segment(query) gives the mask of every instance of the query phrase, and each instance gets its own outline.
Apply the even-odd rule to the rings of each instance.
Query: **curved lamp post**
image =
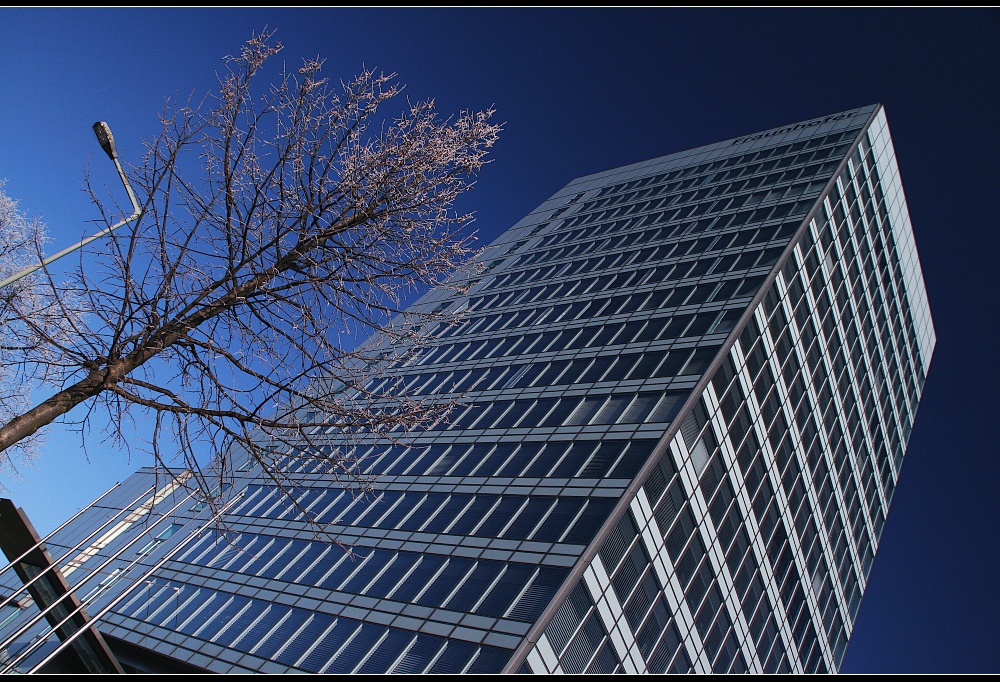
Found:
[[[92,126],[102,148],[114,163],[131,201],[134,211],[132,215],[97,233],[43,260],[39,263],[24,269],[0,282],[1,289],[68,254],[136,219],[142,214],[142,210],[118,159],[114,139],[107,123],[98,121]]]

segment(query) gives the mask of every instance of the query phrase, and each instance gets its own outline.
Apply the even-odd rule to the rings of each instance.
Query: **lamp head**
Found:
[[[107,123],[100,121],[93,124],[93,129],[102,148],[113,162],[116,158],[117,154],[113,136]]]

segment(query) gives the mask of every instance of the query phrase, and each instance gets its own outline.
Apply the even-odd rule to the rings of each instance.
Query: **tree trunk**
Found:
[[[87,377],[69,387],[58,392],[30,410],[16,417],[0,428],[0,453],[12,445],[36,432],[84,401],[97,395],[104,390],[104,372],[94,371]]]

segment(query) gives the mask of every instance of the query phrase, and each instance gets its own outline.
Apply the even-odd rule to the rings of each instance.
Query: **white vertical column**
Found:
[[[596,555],[584,573],[584,581],[596,606],[599,615],[626,673],[633,674],[644,674],[648,672],[639,650],[633,634],[625,622],[623,610],[611,585],[610,579],[599,555]]]

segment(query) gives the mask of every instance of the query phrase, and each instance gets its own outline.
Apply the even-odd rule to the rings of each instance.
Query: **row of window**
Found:
[[[610,356],[544,361],[500,367],[448,370],[379,380],[368,389],[378,395],[398,393],[412,395],[441,395],[453,393],[463,395],[471,391],[480,391],[567,386],[578,384],[665,379],[690,375],[690,371],[686,369],[693,359],[694,348],[676,348],[670,351],[656,350]],[[712,333],[724,333],[734,324],[729,322],[728,329],[720,329],[722,325],[716,327]]]
[[[683,314],[622,322],[615,322],[519,335],[510,335],[492,344],[485,340],[458,342],[428,348],[406,364],[426,366],[433,364],[457,363],[552,352],[560,352],[593,348],[604,349],[613,345],[675,341],[710,334],[719,334],[729,332],[740,311],[720,311],[716,310],[697,314]],[[395,383],[396,377],[387,377],[380,380],[374,380],[365,387],[365,392],[375,394]],[[759,280],[753,284],[759,286]]]
[[[719,198],[719,192],[706,189],[686,194],[663,197],[596,215],[576,217],[572,220],[588,222],[584,240],[565,245],[558,244],[550,247],[536,247],[510,265],[509,269],[519,269],[541,262],[547,263],[584,254],[614,251],[639,243],[649,249],[656,243],[691,233],[692,225],[689,221],[700,216],[720,216],[727,211],[741,210],[743,214],[753,217],[746,221],[720,217],[715,223],[715,233],[729,226],[737,226],[743,230],[746,226],[780,218],[788,214],[784,209],[776,214],[772,213],[775,203],[790,207],[797,201],[815,197],[826,183],[821,179],[778,188],[765,184],[762,189],[755,192],[744,183],[739,183],[747,192]],[[697,253],[707,251],[704,247],[691,249],[689,242],[680,242],[678,253]],[[712,199],[693,206],[677,207],[682,204],[708,197]],[[727,241],[733,238],[733,233],[718,236]],[[634,230],[644,226],[653,226],[642,230],[616,234],[627,230]],[[509,284],[505,276],[501,287]]]
[[[328,542],[293,539],[244,533],[229,539],[208,535],[193,546],[178,561],[225,571],[356,595],[407,603],[529,623],[536,619],[566,575],[566,568],[383,549],[355,548],[350,552]],[[162,616],[151,601],[146,608],[151,623]]]
[[[637,260],[647,262],[659,260],[689,258],[707,253],[747,247],[741,253],[729,254],[733,258],[719,263],[726,267],[716,266],[713,270],[721,272],[731,272],[753,267],[755,262],[752,256],[763,248],[757,245],[782,238],[789,229],[782,225],[762,228],[743,229],[713,236],[661,243],[677,228],[663,227],[650,230],[642,249],[625,250],[583,259],[582,257],[594,250],[593,243],[584,243],[563,247],[544,260],[541,266],[528,269],[510,270],[499,276],[490,288],[495,291],[540,280],[549,280],[582,272],[622,269],[635,265]],[[661,270],[658,277],[641,277],[630,279],[631,273],[622,272],[614,283],[617,288],[659,279],[669,270]],[[580,286],[574,289],[575,293],[586,293],[599,278],[595,276],[580,281]],[[601,285],[611,286],[611,279],[600,280]],[[734,258],[742,255],[743,259],[739,261]],[[571,295],[567,292],[555,295]],[[645,232],[638,236],[647,237]],[[575,281],[567,283],[576,286]]]
[[[674,201],[688,202],[695,201],[706,196],[737,192],[748,187],[764,186],[770,188],[801,177],[811,179],[818,174],[829,175],[849,147],[849,142],[837,147],[815,153],[811,152],[803,155],[787,155],[781,158],[755,162],[740,169],[726,170],[633,193],[623,197],[605,198],[599,196],[585,202],[573,216],[567,219],[560,227],[566,230],[584,222],[595,223],[629,210],[649,203],[648,197],[653,196],[657,199],[665,196]],[[735,185],[719,185],[710,189],[704,188],[705,185],[728,182],[764,173],[769,173]],[[784,171],[793,166],[799,166],[794,170]],[[644,198],[648,201],[639,204],[630,202],[641,202]]]
[[[544,388],[582,384],[676,378],[695,376],[700,373],[705,353],[696,358],[697,350],[690,348],[676,348],[669,351],[650,351],[565,360],[542,361],[510,366],[509,371],[492,371],[476,369],[438,372],[427,375],[413,375],[402,378],[392,389],[415,395],[436,395],[452,393],[464,394],[471,390],[479,391],[530,388]],[[717,327],[711,333],[725,332]]]
[[[360,494],[337,488],[293,488],[283,491],[274,486],[252,485],[240,505],[233,513],[239,517],[269,518],[295,520],[305,514],[316,523],[356,527],[381,528],[404,531],[585,545],[610,511],[615,500],[595,497],[590,499],[569,497],[540,496],[381,491],[375,494]],[[639,460],[644,448],[633,449],[634,459]],[[607,459],[621,459],[622,448],[612,448],[620,453]],[[631,468],[638,468],[643,461],[637,461]]]
[[[591,199],[580,206],[579,213],[590,212],[636,204],[643,201],[668,197],[674,199],[674,203],[686,203],[710,196],[714,197],[731,196],[740,192],[760,186],[777,189],[777,196],[772,195],[772,199],[778,198],[787,187],[786,183],[799,178],[811,178],[818,174],[830,174],[825,162],[835,159],[839,162],[838,151],[846,151],[846,145],[836,148],[785,157],[771,162],[748,166],[738,171],[728,170],[658,186],[650,186],[622,194]],[[802,167],[798,175],[775,173],[754,178],[751,182],[744,179],[751,175],[785,170],[792,167]]]
[[[474,309],[492,311],[484,315],[470,316],[458,326],[443,330],[439,336],[447,336],[461,331],[467,334],[485,330],[488,324],[501,318],[505,324],[491,328],[513,328],[512,314],[492,312],[495,308],[558,303],[558,299],[587,296],[585,300],[567,302],[575,305],[574,314],[560,317],[563,321],[599,316],[608,316],[641,310],[661,309],[704,302],[712,292],[710,287],[702,297],[688,297],[696,284],[662,286],[668,282],[710,275],[724,275],[727,291],[716,299],[746,295],[737,291],[742,279],[752,281],[757,278],[745,274],[748,270],[769,267],[775,263],[783,250],[783,246],[756,249],[674,265],[666,265],[579,279],[571,279],[526,289],[522,288],[502,294],[492,294],[487,298],[473,300]],[[653,290],[622,293],[612,296],[594,297],[596,292],[628,289],[648,284],[655,285]],[[629,297],[636,301],[631,309],[622,307],[623,300]],[[568,263],[563,266],[551,266],[557,270],[572,269],[573,264]],[[696,285],[703,288],[721,284],[716,281]],[[516,325],[539,324],[541,322],[523,322]],[[744,293],[753,284],[743,284]],[[550,279],[551,272],[544,272],[545,278]]]
[[[625,207],[610,209],[592,214],[575,216],[565,221],[560,227],[567,229],[583,224],[606,222],[634,214],[643,214],[646,219],[641,223],[637,223],[633,227],[674,222],[693,221],[707,215],[718,215],[727,210],[738,210],[755,195],[746,194],[698,202],[698,198],[705,198],[710,190],[702,190],[680,197],[676,196],[644,202]],[[776,206],[761,207],[718,217],[712,224],[717,230],[732,225],[746,225],[784,218],[796,203],[791,199]],[[807,191],[818,191],[819,187],[812,187],[811,183],[805,182],[793,192],[794,196],[800,196]],[[679,198],[691,203],[676,209],[673,205]],[[770,189],[757,197],[757,203],[770,194]],[[753,220],[737,219],[740,215],[754,216]],[[761,178],[762,184],[768,178]],[[817,164],[816,171],[821,170]]]
[[[658,291],[619,295],[615,297],[580,301],[576,303],[528,309],[519,312],[486,316],[475,320],[466,328],[457,328],[455,333],[442,333],[442,337],[453,336],[457,333],[478,334],[509,329],[524,331],[523,336],[508,336],[491,345],[488,339],[479,339],[459,347],[442,345],[437,353],[431,348],[424,356],[424,362],[451,362],[473,358],[531,354],[577,349],[594,346],[595,333],[610,325],[591,325],[587,328],[574,327],[561,330],[530,332],[531,327],[569,322],[592,317],[652,311],[682,305],[729,302],[733,298],[749,297],[755,293],[764,277],[760,276],[741,280],[727,280]],[[677,314],[649,319],[647,326],[636,320],[630,328],[620,322],[610,323],[617,332],[628,330],[634,333],[600,337],[607,345],[677,339],[709,333],[728,333],[743,310],[733,308],[722,315],[717,311],[707,312],[696,318],[691,314]],[[472,354],[467,350],[475,342],[488,350]],[[634,334],[635,329],[643,329],[642,335]]]
[[[645,460],[657,442],[653,439],[612,440],[589,440],[575,439],[571,441],[548,440],[544,442],[532,441],[521,442],[435,444],[428,446],[398,446],[372,454],[361,461],[359,468],[369,475],[449,476],[453,477],[610,478],[630,478],[629,471]]]
[[[421,360],[421,365],[476,361],[486,359],[599,348],[603,349],[609,346],[639,343],[666,342],[722,332],[716,331],[721,327],[731,327],[739,311],[720,311],[716,310],[697,314],[681,314],[624,322],[594,324],[544,332],[532,332],[519,335],[509,335],[491,344],[485,339],[447,344],[429,350]],[[371,392],[378,392],[380,384],[372,384]],[[386,385],[394,380],[389,378]]]
[[[602,426],[654,423],[670,423],[687,397],[687,391],[670,391],[599,393],[582,396],[566,396],[559,398],[530,398],[514,400],[494,400],[459,405],[449,417],[449,421],[432,426],[430,430],[515,429]],[[704,352],[696,376],[708,366],[714,356],[704,349],[699,349],[695,354]]]
[[[379,625],[249,598],[231,593],[169,581],[153,580],[121,609],[121,614],[255,656],[262,662],[268,660],[311,673],[357,673],[361,674],[396,673],[498,673],[509,658],[509,650]]]
[[[573,295],[593,295],[603,291],[698,277],[711,272],[735,275],[738,271],[773,264],[780,254],[781,250],[765,250],[765,243],[787,241],[798,225],[790,218],[786,222],[758,228],[744,229],[717,236],[643,246],[628,250],[585,258],[572,258],[557,262],[546,261],[542,266],[504,274],[490,284],[489,293],[471,298],[466,311],[492,310],[526,303],[543,298],[547,300]],[[523,285],[536,281],[550,281],[560,278],[569,280],[528,288]],[[806,206],[796,208],[792,218],[804,214],[815,203],[811,200]],[[735,253],[721,253],[732,249],[740,249]],[[603,274],[588,275],[600,271],[608,271]],[[637,267],[648,263],[657,265]]]
[[[595,199],[622,192],[630,192],[645,187],[679,179],[690,179],[694,183],[698,177],[708,173],[706,177],[718,182],[721,179],[714,174],[720,172],[735,172],[741,175],[745,173],[747,169],[737,167],[774,158],[811,150],[853,140],[859,128],[855,127],[847,130],[756,150],[739,155],[728,156],[714,161],[684,167],[677,170],[604,187],[594,197]],[[819,153],[832,157],[846,153],[846,148],[838,147],[834,150],[825,150]],[[700,182],[710,181],[706,179]]]
[[[323,446],[310,451],[300,450],[281,458],[275,467],[288,474],[305,474],[326,471],[332,466],[364,476],[422,476],[530,478],[627,478],[631,476],[628,472],[647,456],[657,442],[652,439],[613,440],[585,440],[577,438],[571,441],[558,440],[514,442],[438,443],[431,445],[395,445]]]

